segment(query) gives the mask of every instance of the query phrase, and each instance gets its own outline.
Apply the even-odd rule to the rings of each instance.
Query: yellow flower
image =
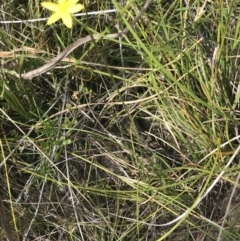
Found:
[[[72,28],[72,18],[71,14],[74,13],[76,13],[84,9],[84,7],[82,4],[78,4],[76,3],[80,0],[58,0],[58,3],[46,2],[42,2],[41,5],[47,9],[48,9],[54,12],[49,18],[47,24],[49,25],[54,23],[60,19],[62,19],[63,23],[69,28]]]

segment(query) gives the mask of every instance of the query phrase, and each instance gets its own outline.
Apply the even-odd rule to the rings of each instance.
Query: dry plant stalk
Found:
[[[0,220],[2,227],[4,230],[6,234],[7,239],[10,241],[19,241],[11,227],[8,222],[5,210],[4,209],[3,201],[1,195],[0,197]]]

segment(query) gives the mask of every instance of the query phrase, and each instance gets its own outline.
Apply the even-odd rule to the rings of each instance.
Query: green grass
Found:
[[[0,37],[2,64],[0,75],[0,148],[1,152],[0,175],[1,184],[0,193],[3,197],[8,217],[20,240],[26,235],[34,240],[41,237],[45,240],[125,241],[196,240],[214,240],[234,241],[239,240],[238,175],[240,169],[238,152],[239,108],[239,31],[240,21],[238,17],[240,6],[237,0],[212,1],[196,0],[186,7],[186,1],[165,1],[155,0],[137,23],[122,40],[101,40],[96,43],[89,43],[77,49],[69,58],[47,73],[28,81],[18,78],[17,74],[32,70],[48,62],[62,50],[79,38],[95,32],[115,32],[114,24],[118,20],[122,29],[129,24],[144,5],[144,1],[132,1],[128,5],[123,1],[93,1],[89,4],[85,3],[88,11],[116,8],[121,12],[120,17],[112,14],[81,17],[75,20],[73,29],[69,30],[60,21],[49,27],[43,22],[1,24]],[[36,0],[28,4],[24,1],[14,2],[5,5],[0,15],[0,20],[31,19],[49,16],[49,12],[40,8],[40,1]],[[223,170],[224,174],[206,197],[196,206],[201,197]],[[25,47],[33,48],[7,56],[5,52]],[[177,218],[187,210],[185,215],[172,225],[160,226]],[[3,230],[0,230],[0,240],[6,240]],[[201,15],[201,7],[205,5],[205,12]],[[227,207],[234,210],[228,215]],[[230,159],[231,165],[224,169]]]

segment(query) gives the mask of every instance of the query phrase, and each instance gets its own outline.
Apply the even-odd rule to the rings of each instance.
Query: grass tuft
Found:
[[[145,1],[102,1],[84,2],[88,12],[116,8],[120,15],[111,14],[75,17],[73,29],[67,29],[60,21],[49,27],[42,22],[1,24],[0,34],[1,56],[0,87],[0,148],[1,152],[0,173],[1,186],[0,190],[11,226],[20,240],[90,240],[125,240],[149,240],[153,241],[168,240],[225,240],[239,240],[239,154],[239,73],[238,69],[239,43],[239,4],[237,0],[221,1],[194,0],[190,3],[175,0],[169,1],[154,1],[133,28],[129,25],[143,5]],[[29,81],[18,78],[19,74],[32,70],[46,63],[76,40],[89,34],[115,32],[117,22],[122,30],[128,26],[129,32],[121,39],[104,39],[81,46],[50,71]],[[37,0],[30,4],[25,1],[13,2],[3,5],[0,16],[0,21],[48,17],[48,12],[39,7],[41,3]],[[0,240],[6,240],[5,233],[0,231]],[[178,220],[170,225],[160,226],[174,220]],[[202,199],[207,190],[208,195]]]

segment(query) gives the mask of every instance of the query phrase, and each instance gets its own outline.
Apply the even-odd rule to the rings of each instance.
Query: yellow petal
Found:
[[[47,22],[47,25],[50,25],[54,23],[60,19],[62,17],[60,12],[56,12],[52,14],[49,18]]]
[[[68,4],[69,6],[73,6],[76,5],[79,0],[68,0]]]
[[[41,5],[45,8],[52,11],[56,12],[59,8],[58,4],[50,2],[42,2]]]
[[[71,7],[69,7],[68,12],[71,13],[76,13],[84,9],[84,6],[81,4],[77,4]]]
[[[72,17],[69,13],[65,12],[64,14],[63,12],[61,17],[63,22],[68,28],[72,28]]]
[[[58,3],[59,5],[67,1],[65,0],[58,0]]]

